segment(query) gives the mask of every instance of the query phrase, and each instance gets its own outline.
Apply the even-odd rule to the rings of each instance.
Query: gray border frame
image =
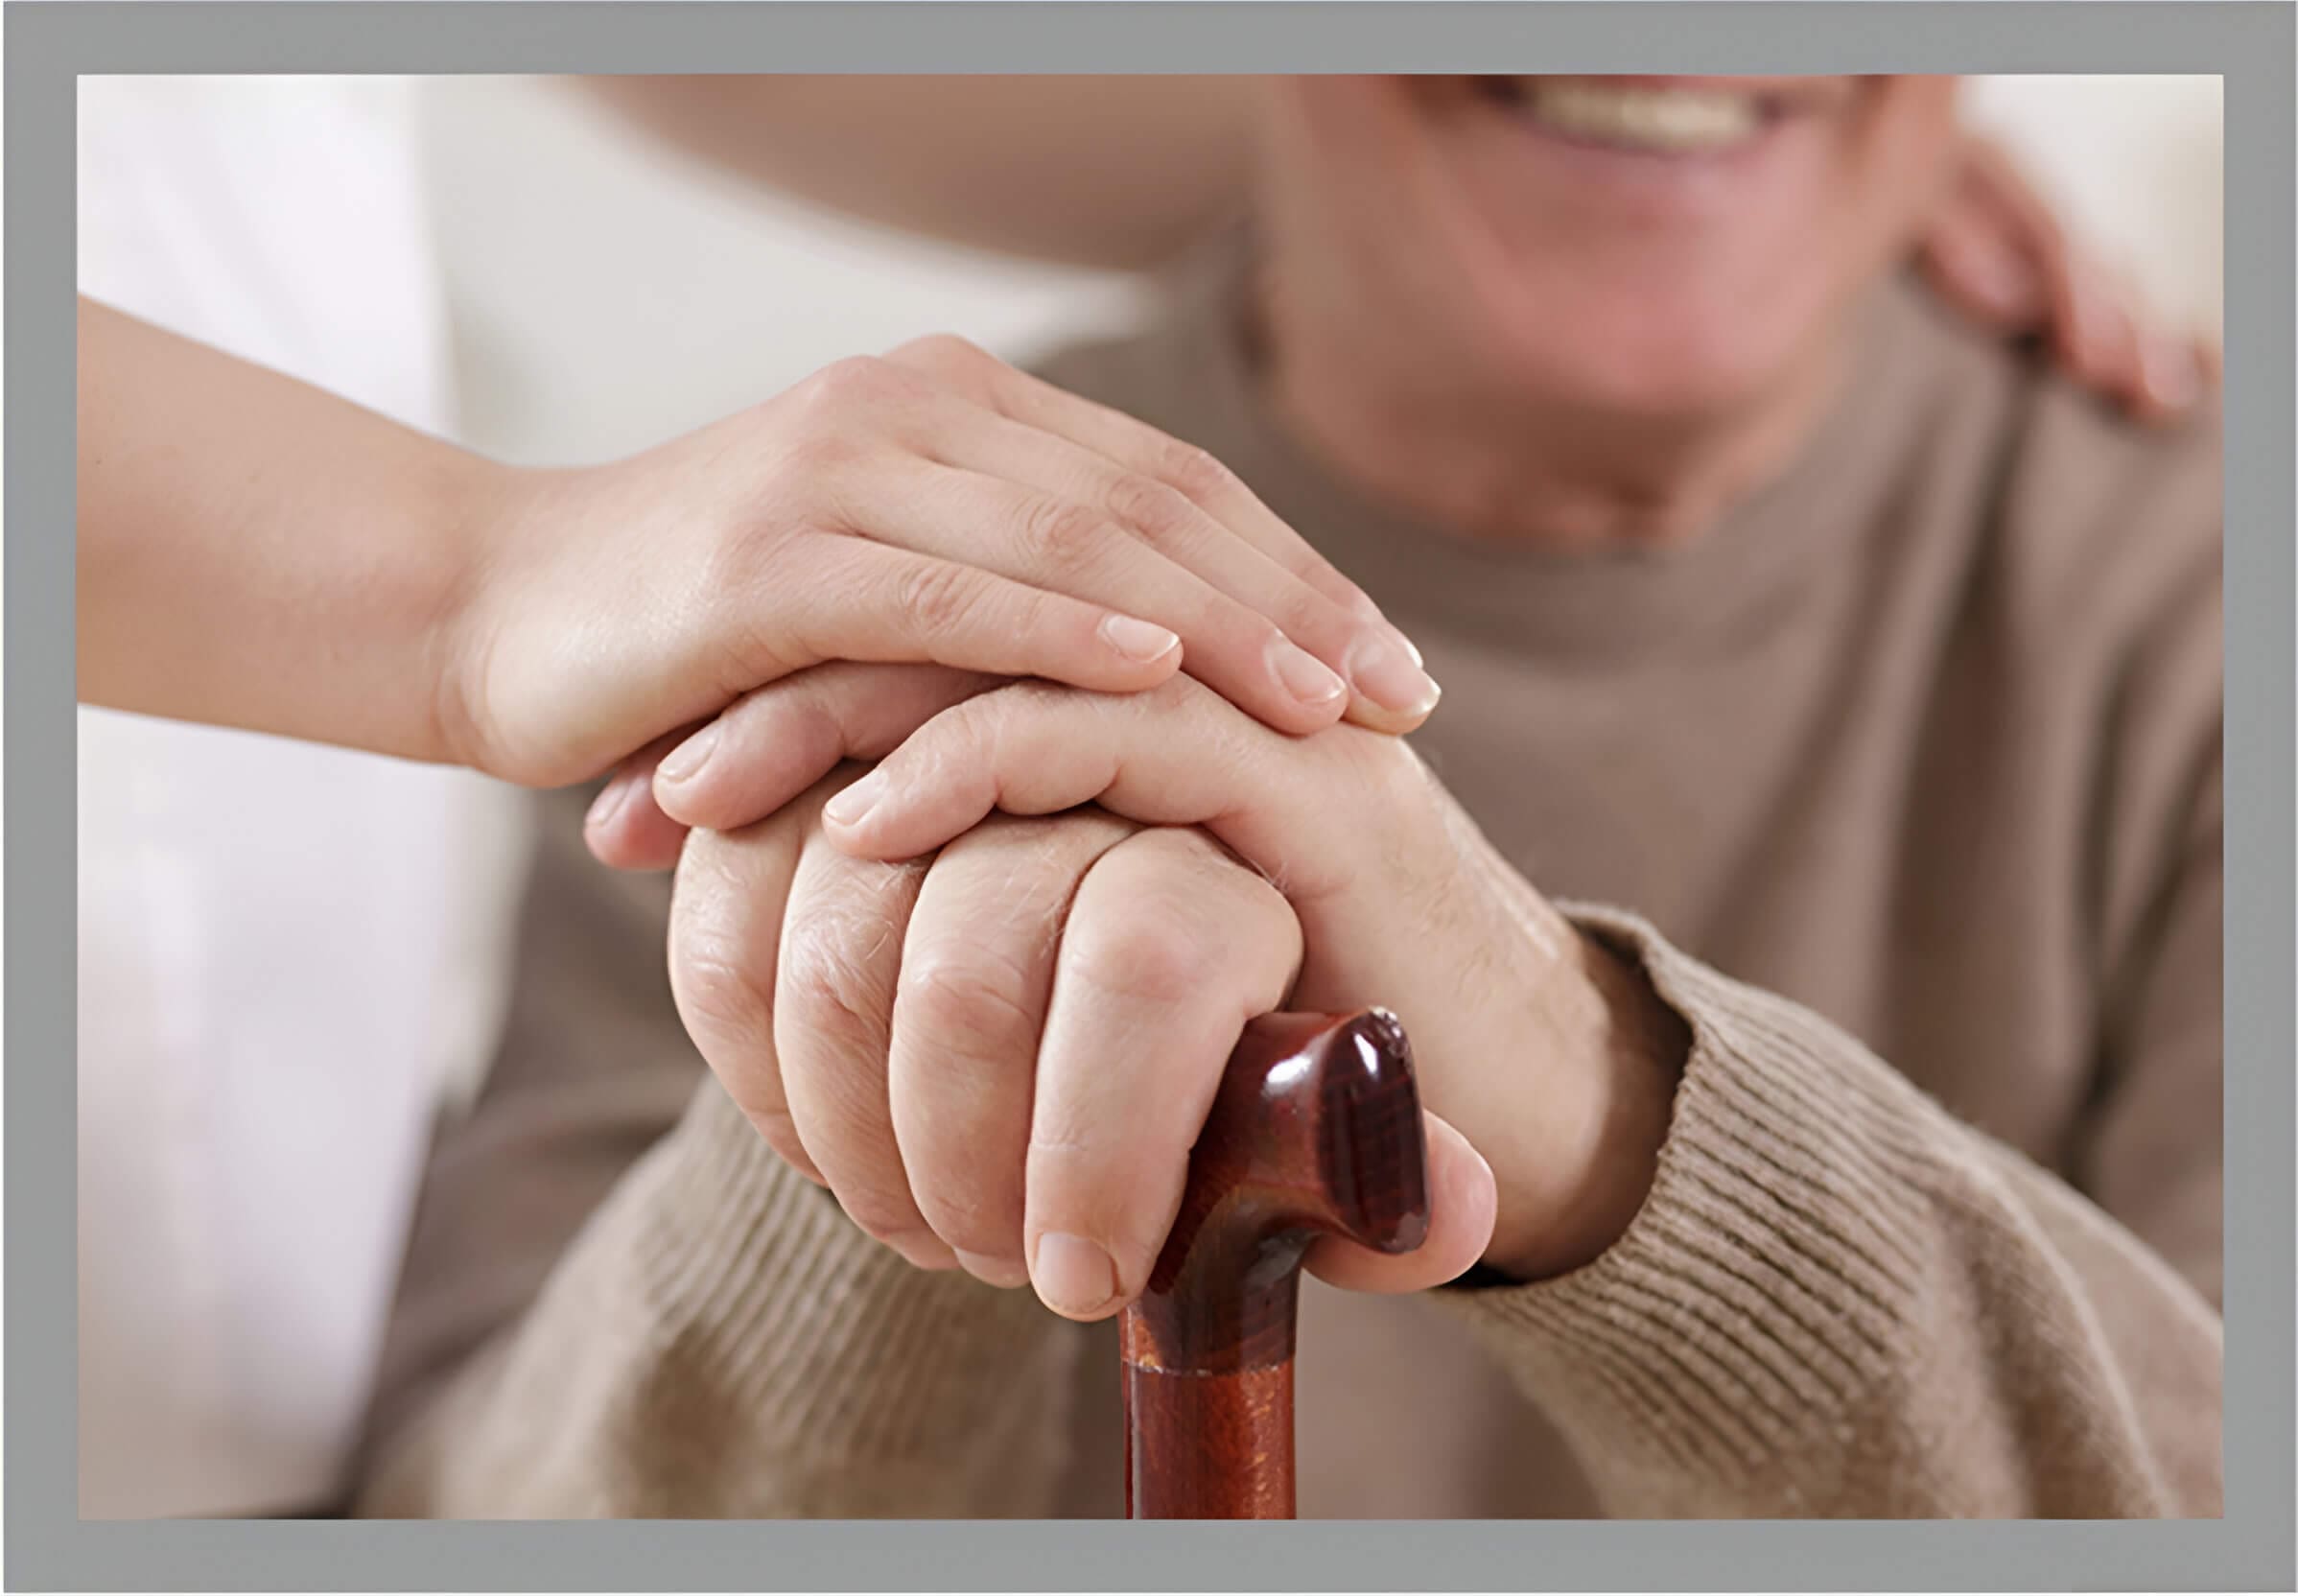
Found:
[[[1536,1583],[1593,1588],[2289,1588],[2294,1581],[2293,1363],[2293,9],[2283,3],[1647,3],[926,4],[525,3],[12,3],[6,5],[7,294],[6,797],[8,1330],[6,1527],[10,1588],[1521,1588]],[[2218,1521],[2147,1524],[1330,1524],[1303,1525],[83,1523],[76,1517],[74,1162],[74,878],[73,558],[72,424],[61,405],[73,383],[74,78],[95,72],[1007,71],[1470,71],[1535,51],[1543,67],[1577,70],[2192,72],[2224,77],[2227,188],[2227,850],[2238,859],[2227,895],[2227,1517]]]

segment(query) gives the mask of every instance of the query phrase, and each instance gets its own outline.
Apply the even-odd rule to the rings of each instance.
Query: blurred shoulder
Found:
[[[2163,425],[2136,421],[2062,375],[2045,351],[1976,328],[1919,288],[1910,288],[1931,379],[1927,446],[1915,458],[1962,456],[1972,468],[1957,475],[1976,501],[1966,507],[1981,534],[1981,566],[2030,619],[2055,632],[2103,630],[2125,638],[2181,617],[2199,625],[2215,615],[2222,540],[2222,409],[2215,391],[2183,419]]]

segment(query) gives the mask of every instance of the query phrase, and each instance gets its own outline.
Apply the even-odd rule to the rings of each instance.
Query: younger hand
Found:
[[[885,358],[843,361],[755,409],[629,460],[581,471],[504,473],[473,513],[483,524],[451,627],[442,717],[460,762],[528,786],[583,780],[655,739],[713,716],[746,691],[829,660],[925,662],[1114,692],[1140,691],[1184,669],[1271,726],[1301,734],[1348,717],[1390,731],[1422,720],[1437,695],[1405,641],[1369,600],[1208,457],[1120,413],[1064,393],[955,340],[934,338]]]

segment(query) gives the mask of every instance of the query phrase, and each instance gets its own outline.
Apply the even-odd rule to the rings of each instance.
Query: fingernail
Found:
[[[1103,636],[1116,651],[1130,659],[1142,663],[1155,662],[1179,645],[1181,641],[1177,634],[1162,626],[1126,616],[1112,616],[1102,622],[1100,629]]]
[[[637,783],[627,776],[618,776],[607,785],[595,799],[586,815],[585,829],[597,829],[606,825],[623,806]]]
[[[954,1250],[961,1264],[969,1274],[999,1289],[1012,1289],[1027,1284],[1030,1279],[1027,1269],[1016,1259]]]
[[[1347,684],[1326,666],[1289,642],[1278,640],[1273,645],[1273,668],[1281,684],[1300,702],[1314,709],[1328,705],[1347,693]]]
[[[1395,640],[1410,655],[1416,668],[1420,668],[1425,666],[1424,656],[1411,639],[1391,624],[1389,631]]]
[[[874,770],[836,794],[825,806],[823,812],[828,819],[842,826],[858,823],[880,799],[887,785],[883,772]]]
[[[1116,1293],[1114,1265],[1107,1253],[1088,1239],[1062,1232],[1050,1232],[1039,1238],[1033,1278],[1040,1297],[1055,1311],[1073,1316],[1089,1315],[1107,1305]]]
[[[697,772],[710,757],[720,735],[720,724],[715,721],[677,746],[659,763],[658,771],[663,778],[674,783],[686,781]]]
[[[1442,691],[1412,657],[1410,649],[1401,641],[1374,638],[1360,645],[1350,657],[1350,674],[1358,692],[1383,708],[1399,715],[1423,715],[1434,709]]]

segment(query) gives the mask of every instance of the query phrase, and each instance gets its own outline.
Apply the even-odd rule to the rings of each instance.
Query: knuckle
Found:
[[[1106,515],[1087,505],[1071,501],[1048,499],[1042,501],[1025,513],[1020,530],[1026,552],[1039,563],[1057,569],[1069,569],[1090,562],[1116,533]]]
[[[1269,606],[1278,626],[1291,640],[1313,647],[1339,646],[1363,628],[1345,616],[1336,603],[1301,581],[1289,581]]]
[[[1156,831],[1142,839],[1142,845],[1158,849],[1162,857],[1162,872],[1175,904],[1187,905],[1174,911],[1201,931],[1219,926],[1258,925],[1293,918],[1292,906],[1274,882],[1206,832],[1192,827]]]
[[[1148,1005],[1176,1005],[1200,995],[1215,973],[1211,945],[1190,912],[1179,907],[1169,895],[1132,903],[1123,918],[1100,927],[1088,943],[1080,960],[1087,978],[1094,987]]]
[[[960,373],[976,369],[993,361],[993,357],[969,340],[951,333],[935,333],[905,341],[896,352],[894,358],[906,364],[925,369]]]
[[[1031,679],[1008,683],[967,701],[955,713],[985,740],[992,740],[1005,727],[1025,725],[1049,717],[1075,704],[1077,691],[1054,682]]]
[[[853,937],[848,925],[835,919],[827,925],[794,926],[787,931],[779,996],[785,1013],[811,1031],[832,1041],[850,1044],[876,1039],[885,1030],[885,985],[874,969],[868,943]],[[891,929],[887,927],[879,940],[890,943]]]
[[[1036,1028],[1024,974],[1015,963],[990,952],[950,951],[932,953],[903,969],[897,1003],[940,1046],[973,1054],[993,1051],[999,1044],[1024,1044]]]
[[[981,575],[971,568],[943,561],[906,564],[899,578],[895,603],[927,638],[947,637],[972,618],[982,598]]]
[[[1110,511],[1115,520],[1137,530],[1155,545],[1171,546],[1201,527],[1204,514],[1195,503],[1175,487],[1150,477],[1126,473],[1115,481],[1109,493]]]
[[[1206,505],[1235,493],[1242,485],[1234,474],[1207,449],[1178,440],[1170,440],[1162,447],[1156,475],[1166,484],[1198,505]]]
[[[875,356],[856,355],[833,361],[802,381],[795,391],[809,415],[845,416],[856,407],[882,401],[897,386],[896,370],[889,362]]]
[[[716,1040],[771,1034],[774,995],[740,950],[719,937],[689,937],[681,938],[669,967],[674,998],[690,1028]]]
[[[823,672],[837,667],[815,668],[750,691],[719,716],[745,758],[757,760],[753,774],[804,767],[814,777],[825,776],[846,751],[847,732],[834,692],[835,678],[824,679]],[[749,835],[782,818],[780,810],[752,821],[730,835]]]
[[[1063,695],[1069,691],[1050,683],[1031,681],[1012,684],[979,695],[944,714],[933,726],[932,739],[918,738],[919,756],[913,768],[927,781],[966,783],[974,773],[993,772],[999,780],[1012,773],[1016,759],[1031,742],[1025,734],[1066,706]]]

